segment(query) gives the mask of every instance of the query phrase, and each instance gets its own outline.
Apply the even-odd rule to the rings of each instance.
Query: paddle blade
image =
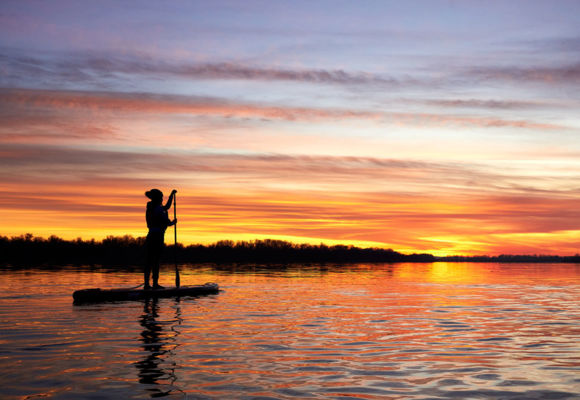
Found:
[[[180,276],[179,271],[176,264],[176,266],[175,273],[176,271],[175,280],[175,284],[176,288],[179,288],[180,286]]]

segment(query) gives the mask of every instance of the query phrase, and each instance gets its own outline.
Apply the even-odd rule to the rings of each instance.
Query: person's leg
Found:
[[[156,238],[157,242],[155,248],[155,261],[152,267],[153,288],[162,288],[158,282],[159,278],[160,260],[164,244],[163,235],[160,235]]]
[[[151,287],[149,281],[149,280],[151,273],[151,267],[149,263],[146,263],[144,271],[144,288],[147,289]]]
[[[155,287],[159,286],[158,282],[159,276],[159,258],[158,256],[155,263],[153,266],[152,273],[153,287]]]
[[[146,249],[146,257],[144,269],[144,288],[147,289],[151,287],[149,282],[153,264],[154,262],[154,252],[153,248],[155,243],[152,243],[152,239],[149,234],[146,239],[145,245]]]

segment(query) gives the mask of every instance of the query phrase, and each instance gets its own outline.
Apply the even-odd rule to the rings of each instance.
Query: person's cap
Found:
[[[163,197],[163,193],[160,190],[156,189],[152,189],[146,192],[145,193],[145,194],[148,198],[152,200],[161,198]]]

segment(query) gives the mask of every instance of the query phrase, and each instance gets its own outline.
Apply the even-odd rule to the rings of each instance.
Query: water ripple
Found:
[[[35,271],[36,277],[3,270],[8,289],[0,301],[0,373],[4,399],[40,398],[69,399],[96,397],[104,399],[162,397],[186,399],[448,399],[481,398],[514,399],[580,399],[580,320],[580,269],[569,266],[545,266],[530,276],[523,265],[507,268],[490,265],[456,265],[463,273],[453,273],[447,282],[435,265],[361,266],[350,271],[288,269],[284,272],[235,273],[199,268],[184,269],[182,279],[197,282],[216,281],[228,289],[216,296],[188,299],[73,306],[70,299],[71,286],[128,286],[138,279],[136,273],[114,274],[91,271],[59,271],[59,284],[49,291],[46,285],[55,279],[48,271]],[[39,295],[20,296],[19,291]]]

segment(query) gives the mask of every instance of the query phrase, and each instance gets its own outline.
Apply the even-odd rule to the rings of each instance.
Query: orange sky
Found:
[[[304,2],[288,10],[296,19],[267,7],[201,6],[194,11],[185,5],[155,13],[155,5],[134,14],[113,4],[107,7],[56,4],[31,7],[26,2],[3,5],[0,34],[0,234],[100,238],[110,235],[145,236],[145,191],[156,186],[166,193],[178,189],[179,241],[188,243],[275,238],[300,242],[386,247],[405,252],[429,252],[433,254],[580,254],[580,119],[580,74],[573,39],[580,36],[574,14],[535,3],[509,21],[497,18],[513,6],[499,3],[484,7],[445,4],[431,7],[430,21],[416,20],[413,7],[378,5],[373,12],[347,6],[331,11]],[[300,25],[306,15],[317,27]],[[527,27],[537,27],[532,36]]]

